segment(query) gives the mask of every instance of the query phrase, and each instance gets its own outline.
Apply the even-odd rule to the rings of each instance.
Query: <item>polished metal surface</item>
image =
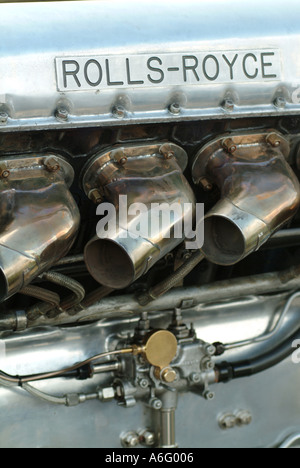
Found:
[[[159,2],[130,0],[125,3],[120,0],[92,2],[54,2],[0,4],[0,24],[3,40],[0,46],[0,112],[0,131],[79,127],[95,125],[113,125],[198,119],[232,118],[247,116],[296,114],[300,111],[299,95],[300,73],[298,65],[300,45],[299,15],[300,7],[298,0],[279,2],[254,0],[251,5],[235,0],[189,0],[185,2],[163,0]],[[99,65],[103,68],[101,82]],[[65,76],[62,67],[63,60],[65,64]],[[74,76],[78,64],[79,72]]]
[[[129,285],[145,273],[159,260],[181,243],[186,235],[186,226],[190,226],[189,234],[192,230],[195,207],[195,198],[192,190],[183,173],[187,163],[187,156],[184,150],[171,142],[149,145],[140,145],[116,148],[106,153],[98,154],[83,172],[83,187],[87,195],[100,192],[108,203],[98,206],[97,214],[103,214],[112,207],[106,204],[111,203],[117,210],[115,219],[111,218],[111,225],[106,219],[97,230],[97,235],[85,246],[85,262],[90,273],[102,285],[117,289],[121,289]],[[120,196],[126,197],[125,204],[121,200]]]
[[[175,420],[169,418],[164,427],[164,441],[175,441],[179,448],[190,447],[277,447],[291,435],[300,432],[298,413],[299,405],[298,391],[300,380],[297,365],[290,359],[259,375],[213,387],[217,397],[209,403],[196,393],[180,393]],[[138,402],[135,406],[125,409],[119,407],[110,397],[106,402],[90,401],[75,407],[55,406],[35,398],[20,388],[10,388],[0,387],[1,422],[0,447],[121,447],[120,434],[143,427],[155,429],[155,421],[162,414]],[[1,338],[0,369],[6,372],[19,375],[50,371],[79,362],[112,346],[116,339],[120,339],[120,326],[124,338],[136,328],[138,319],[132,319],[96,322],[92,324],[69,328],[47,328],[8,335],[4,334]],[[188,323],[193,322],[198,336],[208,342],[219,340],[226,342],[231,341],[236,337],[253,337],[262,332],[273,320],[286,297],[279,295],[271,297],[250,298],[225,304],[214,304],[208,307],[184,312],[184,320]],[[80,381],[72,379],[56,379],[33,384],[38,390],[60,397],[67,394],[82,393],[94,394],[97,386],[105,389],[112,380],[112,373],[100,374],[87,381]],[[242,427],[237,426],[226,432],[219,427],[219,417],[225,413],[234,413],[241,408],[251,412],[253,423]],[[236,360],[261,354],[273,346],[275,342],[258,344],[247,349],[231,351],[228,358]],[[289,335],[291,327],[297,326],[299,311],[299,301],[291,308],[284,325],[284,332],[279,339]],[[150,314],[152,327],[167,327],[171,319],[171,314]],[[163,402],[163,409],[171,414],[173,402],[166,398]],[[282,404],[282,394],[289,404]],[[176,440],[174,436],[174,427],[176,431]],[[205,420],[205,424],[198,423]]]
[[[203,176],[218,186],[221,192],[221,200],[209,211],[204,220],[204,235],[205,239],[202,251],[211,262],[222,265],[231,265],[238,262],[254,251],[258,250],[269,238],[276,231],[290,220],[298,210],[300,203],[300,186],[297,177],[285,159],[289,155],[288,143],[281,135],[274,132],[255,134],[223,136],[208,144],[197,153],[193,166],[193,178],[195,183],[199,183]]]
[[[68,188],[71,184],[74,176],[72,167],[61,157],[50,155],[39,156],[34,157],[19,157],[0,161],[0,166],[5,166],[4,172],[7,177],[1,176],[0,183],[1,222],[0,243],[0,300],[2,301],[20,290],[41,273],[49,268],[69,251],[74,241],[79,225],[79,213],[78,208]]]

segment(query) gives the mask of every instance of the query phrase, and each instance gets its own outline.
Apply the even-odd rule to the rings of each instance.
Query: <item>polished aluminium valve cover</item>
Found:
[[[287,7],[284,2],[276,2],[276,9],[271,1],[262,2],[255,0],[249,5],[235,0],[221,1],[200,0],[174,1],[172,9],[168,0],[157,2],[118,1],[80,2],[42,3],[0,5],[0,26],[2,33],[0,48],[0,93],[1,131],[78,127],[96,125],[116,125],[123,124],[224,118],[296,114],[300,108],[299,90],[300,72],[298,65],[300,52],[299,1],[290,0]]]

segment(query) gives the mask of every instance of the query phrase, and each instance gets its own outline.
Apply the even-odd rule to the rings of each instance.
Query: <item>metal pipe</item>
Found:
[[[176,443],[175,428],[175,409],[174,408],[170,409],[160,409],[161,421],[161,441],[160,448],[173,448],[177,447]]]
[[[3,175],[0,182],[0,302],[22,289],[41,273],[47,270],[69,251],[75,239],[80,219],[78,208],[68,188],[72,182],[74,175],[72,167],[61,157],[49,155],[30,157],[17,157],[6,161],[0,160]]]
[[[264,133],[258,134],[234,135],[229,138],[219,138],[203,148],[196,157],[193,168],[193,178],[196,183],[201,182],[201,178],[205,177],[218,186],[221,191],[221,199],[205,217],[204,226],[204,243],[202,250],[205,255],[211,262],[222,265],[231,265],[237,263],[251,253],[259,249],[269,238],[276,231],[294,216],[300,205],[300,187],[298,179],[285,159],[289,153],[289,144],[281,135],[274,132],[268,134]]]
[[[107,216],[98,223],[96,236],[86,245],[84,254],[87,267],[90,273],[100,284],[115,289],[123,289],[147,272],[154,264],[181,243],[192,230],[192,223],[195,210],[195,199],[193,191],[183,175],[187,162],[187,155],[183,149],[172,143],[143,145],[118,148],[97,156],[83,171],[83,187],[87,195],[97,203],[101,202],[103,195],[108,203],[103,204],[103,211],[98,211],[99,215],[107,211],[110,215],[109,222]],[[186,226],[190,226],[190,232],[184,233]]]
[[[83,310],[78,311],[76,316],[71,316],[65,312],[54,318],[49,318],[46,316],[41,316],[29,321],[28,328],[46,325],[59,325],[87,321],[93,321],[116,316],[121,317],[136,314],[140,314],[141,312],[172,311],[176,308],[180,307],[192,309],[198,305],[212,302],[216,303],[224,300],[271,293],[279,293],[285,291],[297,291],[300,287],[300,266],[296,266],[280,272],[267,273],[229,280],[219,281],[208,285],[197,287],[178,288],[173,290],[156,300],[145,306],[141,306],[134,295],[112,296],[103,299],[98,303]],[[9,311],[0,315],[0,330],[16,330],[16,311]]]

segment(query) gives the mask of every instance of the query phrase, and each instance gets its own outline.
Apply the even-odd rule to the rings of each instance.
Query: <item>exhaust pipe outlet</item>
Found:
[[[275,132],[260,134],[237,135],[226,138],[220,138],[206,145],[196,156],[193,166],[193,180],[197,184],[209,181],[209,184],[218,186],[221,192],[221,199],[205,217],[204,224],[204,244],[202,250],[207,259],[216,264],[223,265],[231,265],[237,263],[251,253],[259,249],[268,239],[277,230],[291,219],[299,208],[300,198],[300,186],[297,178],[286,160],[290,153],[289,143],[279,134]]]
[[[0,160],[0,302],[16,293],[31,282],[34,278],[49,268],[69,251],[75,238],[79,225],[80,218],[78,208],[68,188],[72,183],[74,175],[72,167],[61,157],[54,155],[26,157],[17,157],[7,160]]]
[[[193,192],[183,174],[187,164],[187,155],[183,149],[172,143],[132,146],[118,148],[96,156],[83,172],[83,188],[90,199],[99,204],[104,200],[108,203],[98,205],[97,214],[104,214],[105,209],[115,208],[115,215],[113,214],[112,224],[100,221],[97,227],[97,235],[85,246],[85,262],[90,273],[100,284],[115,289],[124,289],[148,271],[154,264],[177,246],[185,239],[187,232],[186,226],[192,226],[195,209],[195,200]]]

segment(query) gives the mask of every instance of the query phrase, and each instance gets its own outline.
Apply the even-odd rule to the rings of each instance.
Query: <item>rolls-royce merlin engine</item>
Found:
[[[0,3],[0,390],[0,447],[5,448],[166,448],[261,447],[288,448],[300,445],[299,365],[300,251],[300,5],[296,0],[278,1],[197,0],[177,1],[104,0],[100,1]]]

